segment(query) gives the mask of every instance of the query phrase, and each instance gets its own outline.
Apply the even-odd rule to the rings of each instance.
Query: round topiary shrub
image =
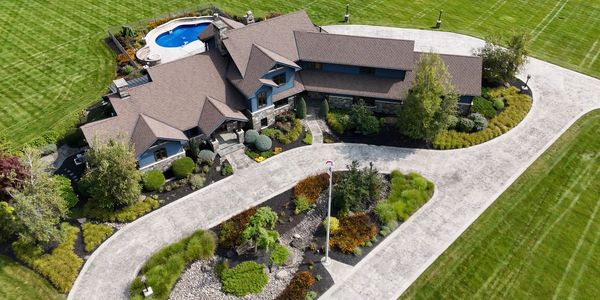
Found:
[[[143,175],[143,185],[145,190],[150,191],[156,191],[162,187],[165,183],[165,177],[161,171],[159,170],[153,170],[148,172]]]
[[[473,122],[473,129],[476,131],[480,131],[486,128],[488,124],[488,122],[486,118],[482,115],[478,113],[474,113],[469,116],[469,117]]]
[[[185,158],[178,159],[173,162],[171,167],[174,174],[178,179],[186,178],[191,174],[195,166],[194,162],[191,158],[187,157],[183,157]]]
[[[500,110],[504,109],[505,105],[505,104],[503,100],[499,98],[495,98],[493,101],[493,106],[496,110]]]
[[[328,113],[329,113],[329,107],[327,99],[323,99],[323,100],[320,105],[320,109],[319,113],[322,118],[326,118]]]
[[[268,136],[264,135],[259,135],[256,139],[255,143],[254,143],[258,151],[262,152],[271,149],[272,145],[272,141]]]
[[[246,131],[244,136],[245,142],[246,143],[251,144],[255,143],[255,142],[259,135],[258,131],[254,130],[255,129],[251,129]]]
[[[268,277],[264,269],[264,265],[251,261],[245,261],[232,268],[227,268],[223,270],[220,277],[222,281],[224,291],[239,297],[253,293],[257,293],[261,292],[268,282]]]
[[[200,151],[198,156],[200,161],[203,162],[211,162],[214,160],[215,154],[210,150],[205,149]]]
[[[466,118],[460,118],[457,127],[457,129],[462,132],[470,132],[472,131],[474,127],[474,123],[473,120]]]

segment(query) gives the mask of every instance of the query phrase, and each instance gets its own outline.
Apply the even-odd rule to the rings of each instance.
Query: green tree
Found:
[[[257,209],[256,213],[251,217],[247,226],[242,233],[242,240],[247,241],[249,240],[253,242],[255,246],[255,250],[260,247],[268,250],[273,245],[277,242],[279,235],[277,231],[273,230],[278,217],[276,213],[269,207],[264,207]]]
[[[378,170],[374,168],[372,163],[367,167],[361,169],[359,161],[353,161],[347,166],[348,170],[343,176],[339,183],[335,185],[332,194],[334,205],[341,210],[341,214],[344,215],[351,211],[358,212],[366,210],[373,204],[379,200],[380,194],[382,187],[382,182],[378,174]]]
[[[0,201],[0,243],[6,242],[11,240],[15,233],[15,225],[14,208],[8,203],[4,201]]]
[[[431,141],[439,132],[448,128],[451,117],[456,115],[457,109],[458,96],[455,92],[450,81],[450,76],[446,66],[441,59],[439,55],[431,53],[421,55],[415,71],[415,80],[403,105],[400,106],[397,113],[399,130],[405,135],[411,138]]]
[[[58,226],[61,220],[67,216],[68,210],[65,200],[63,198],[60,184],[56,179],[49,171],[49,166],[46,162],[42,161],[37,150],[26,148],[22,160],[22,164],[29,170],[29,174],[24,183],[21,189],[11,191],[14,220],[14,225],[21,239],[27,242],[43,245],[53,242],[57,242],[61,240],[61,232]]]
[[[136,167],[136,162],[132,147],[123,144],[115,140],[111,140],[105,143],[94,145],[94,147],[87,151],[88,161],[88,167],[82,179],[87,187],[87,192],[99,207],[112,209],[129,205],[137,201],[141,193],[141,186],[139,182],[141,177],[140,173]]]
[[[306,117],[307,111],[306,103],[303,97],[300,97],[300,98],[297,103],[296,112],[296,114],[299,119],[303,119]]]
[[[366,105],[361,98],[358,103],[352,106],[349,116],[350,126],[357,132],[363,135],[367,135],[374,134],[379,132],[379,122],[377,118],[373,114],[371,110]]]
[[[529,38],[527,34],[519,33],[512,36],[503,42],[508,46],[505,48],[501,46],[503,40],[497,36],[491,36],[486,39],[486,44],[481,48],[475,51],[475,55],[482,57],[483,63],[483,79],[488,82],[495,83],[507,82],[513,79],[526,61],[527,53],[527,45]]]

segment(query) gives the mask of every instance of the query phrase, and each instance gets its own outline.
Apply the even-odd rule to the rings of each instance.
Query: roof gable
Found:
[[[140,155],[144,152],[158,140],[177,140],[184,141],[188,138],[181,131],[173,127],[148,116],[141,114],[139,117],[135,127],[133,131],[131,141],[134,145],[136,157]]]
[[[199,121],[198,126],[204,134],[209,135],[219,126],[226,120],[235,120],[246,121],[248,120],[241,112],[233,110],[230,107],[219,101],[208,96],[204,103]]]

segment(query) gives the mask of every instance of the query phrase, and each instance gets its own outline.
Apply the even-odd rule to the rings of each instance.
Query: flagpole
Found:
[[[329,250],[330,228],[331,207],[332,189],[332,182],[333,172],[332,174],[333,164],[334,164],[332,160],[325,161],[327,162],[325,163],[329,166],[328,170],[329,180],[329,189],[328,206],[326,224],[327,224],[326,229],[326,244],[325,257],[323,261],[323,265],[328,265],[331,263],[329,257]]]

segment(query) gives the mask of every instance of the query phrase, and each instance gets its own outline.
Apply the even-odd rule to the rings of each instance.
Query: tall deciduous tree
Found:
[[[97,205],[104,208],[115,208],[125,206],[133,203],[138,200],[141,193],[140,174],[136,167],[136,161],[132,147],[126,145],[114,140],[109,140],[107,143],[97,144],[87,152],[88,160],[88,168],[83,176],[82,180],[87,188],[86,192]]]
[[[513,79],[526,61],[528,52],[526,47],[529,39],[527,34],[522,33],[513,35],[505,41],[506,48],[499,46],[502,42],[501,38],[494,36],[487,37],[485,46],[475,51],[475,55],[482,57],[483,61],[483,79],[488,82],[495,83],[507,82]]]
[[[60,191],[60,185],[53,175],[49,171],[49,165],[40,158],[39,151],[31,149],[25,149],[22,159],[22,163],[28,170],[28,174],[20,190],[11,190],[14,224],[16,230],[21,238],[27,241],[41,245],[51,242],[58,242],[61,238],[61,232],[58,227],[61,220],[67,216],[68,209]]]
[[[421,54],[421,56],[415,71],[415,81],[404,102],[398,109],[398,122],[399,130],[406,136],[416,139],[432,140],[440,131],[447,129],[450,117],[456,115],[457,109],[458,95],[455,93],[450,80],[451,79],[446,66],[441,59],[439,55],[431,53]]]

